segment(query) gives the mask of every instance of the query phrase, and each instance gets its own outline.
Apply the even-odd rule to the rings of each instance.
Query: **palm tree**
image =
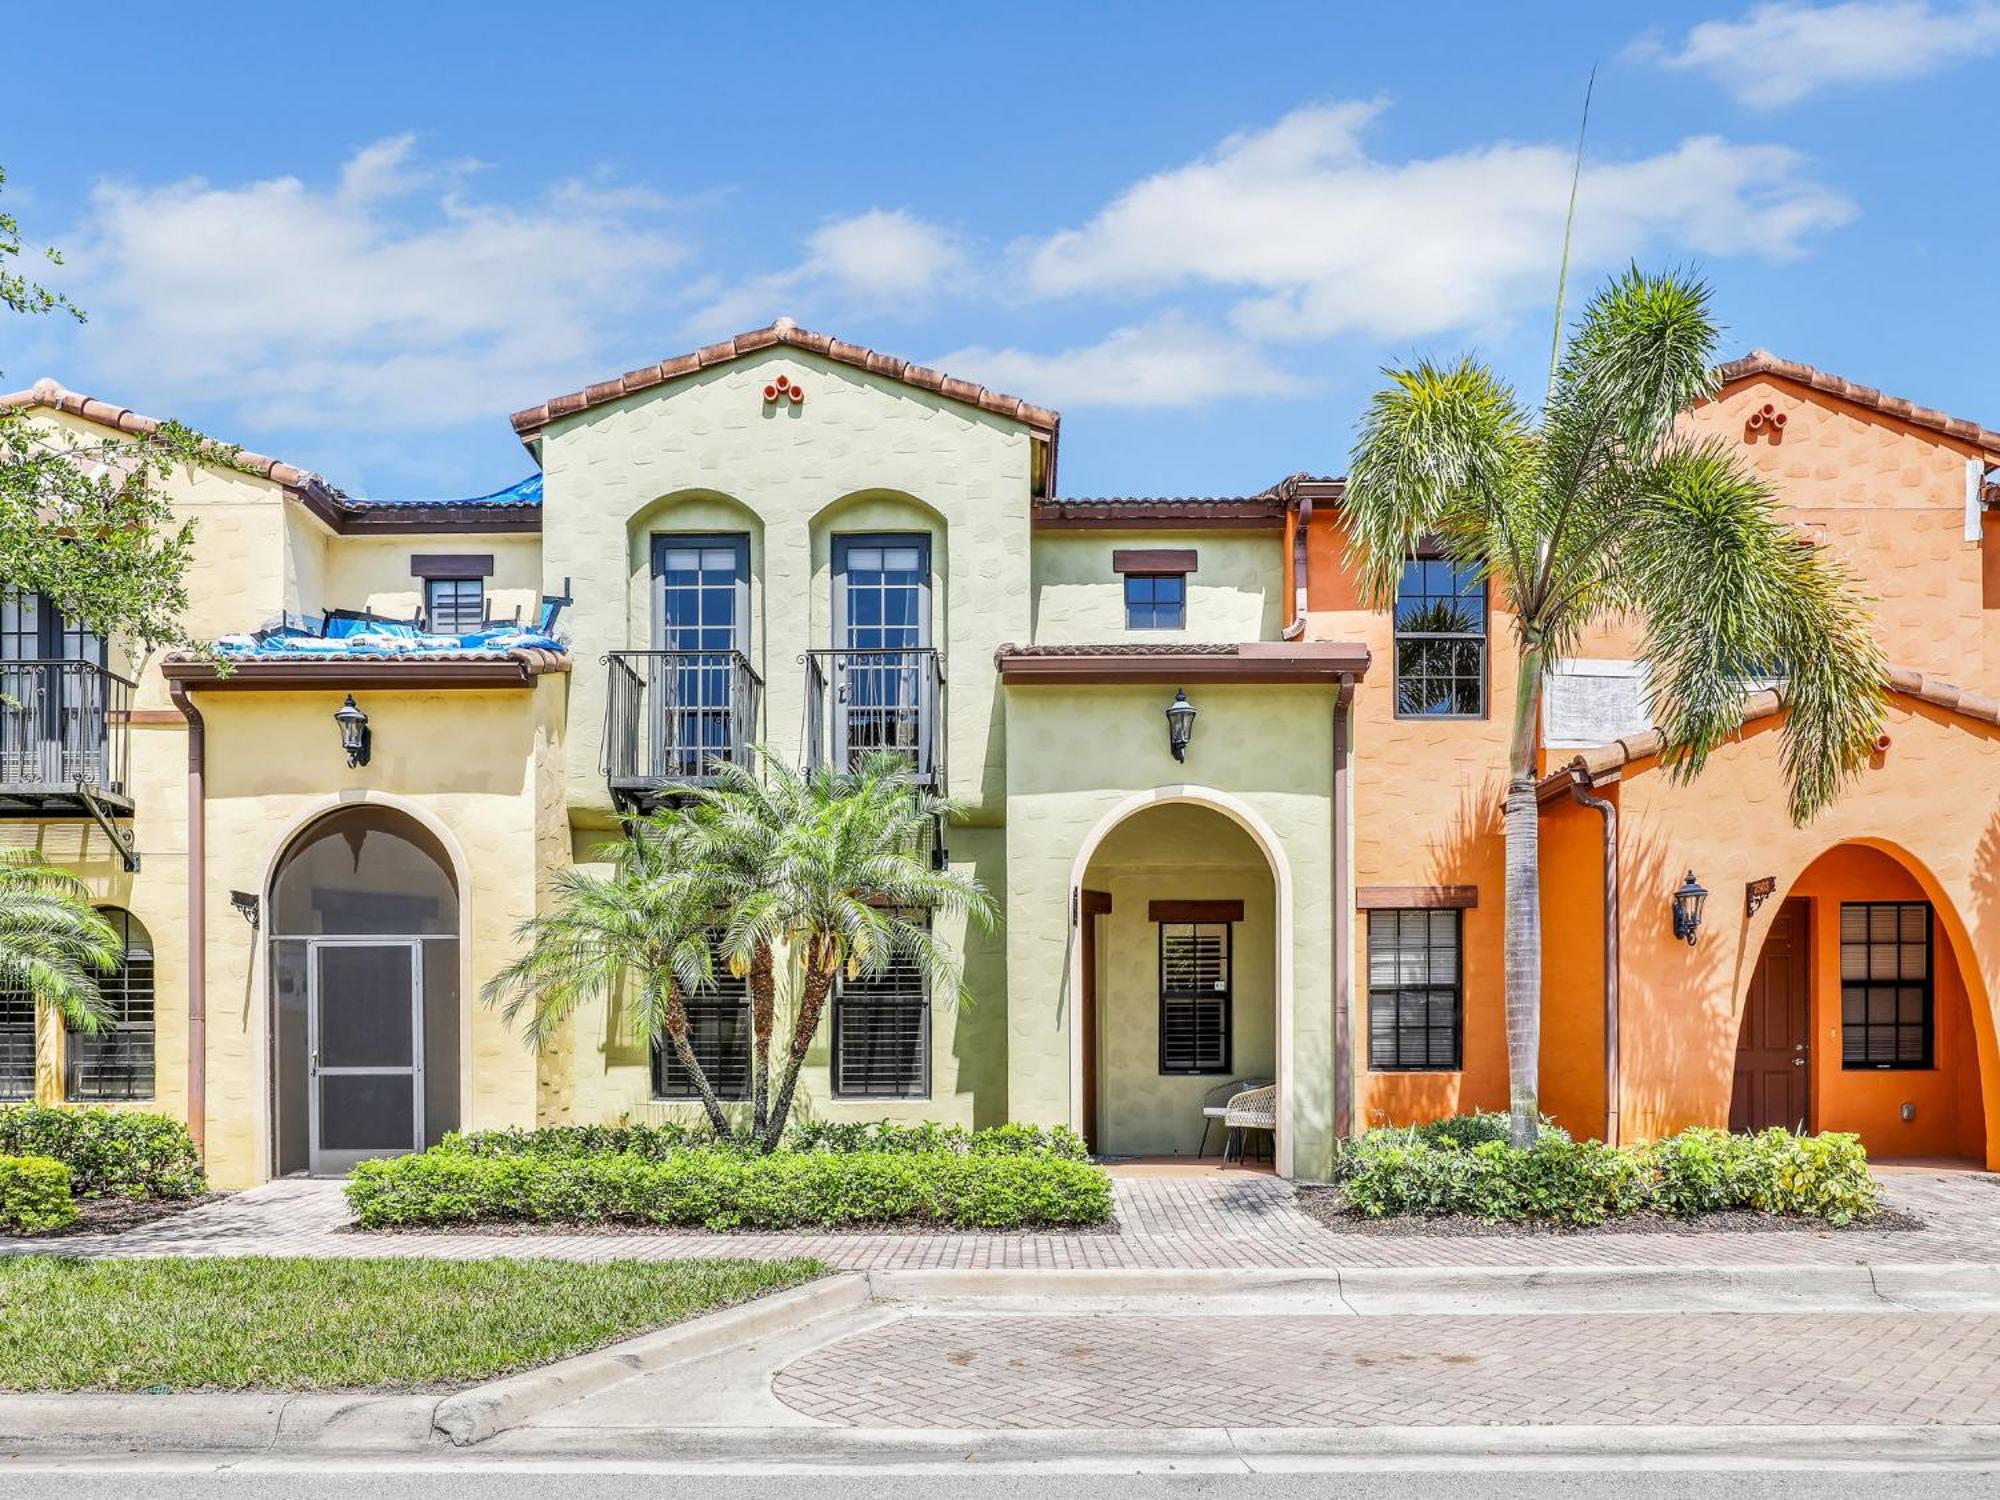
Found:
[[[717,918],[717,884],[698,860],[692,859],[683,814],[669,812],[634,821],[628,837],[598,851],[615,866],[609,876],[571,867],[556,872],[552,905],[516,928],[525,951],[482,987],[483,1002],[500,1005],[510,1025],[524,1020],[524,1034],[531,1044],[543,1043],[581,1005],[607,996],[628,979],[637,985],[636,1022],[650,1040],[666,1039],[694,1086],[712,1130],[720,1137],[729,1134],[729,1123],[691,1044],[687,996],[713,985],[711,934]]]
[[[1393,608],[1399,575],[1421,539],[1434,538],[1454,564],[1486,579],[1512,621],[1519,666],[1505,800],[1506,871],[1505,958],[1512,1140],[1531,1144],[1538,1120],[1541,960],[1538,866],[1537,737],[1546,673],[1597,625],[1620,615],[1637,621],[1671,775],[1690,779],[1739,724],[1745,677],[1779,668],[1787,683],[1782,755],[1793,818],[1803,824],[1828,804],[1865,760],[1883,719],[1885,664],[1865,606],[1844,566],[1804,544],[1784,520],[1773,494],[1717,439],[1697,439],[1678,423],[1682,412],[1715,390],[1711,365],[1718,337],[1705,284],[1680,274],[1647,275],[1633,267],[1590,301],[1557,366],[1538,422],[1490,370],[1471,360],[1393,368],[1363,417],[1343,504],[1360,586],[1371,607]]]
[[[687,824],[691,858],[717,881],[719,907],[725,914],[723,950],[731,969],[746,980],[752,1024],[752,1135],[762,1137],[767,1127],[770,1089],[770,1048],[775,1025],[778,947],[788,929],[781,857],[785,833],[805,799],[805,780],[760,746],[754,753],[761,770],[719,757],[712,766],[713,784],[693,789]]]
[[[905,757],[877,752],[852,771],[817,770],[783,794],[789,816],[777,846],[775,900],[798,979],[798,1004],[782,1077],[762,1139],[767,1149],[776,1148],[787,1122],[803,1063],[816,1033],[836,977],[878,974],[899,956],[914,964],[933,993],[962,998],[962,970],[958,957],[911,913],[963,915],[987,930],[996,922],[995,905],[978,879],[948,870],[934,870],[924,852],[924,835],[934,821],[951,815],[957,806],[922,789]]]
[[[27,850],[0,850],[0,992],[32,995],[38,1014],[51,1009],[74,1029],[94,1034],[113,1018],[95,976],[115,970],[123,958],[122,943],[112,923],[89,905],[87,887],[76,877],[47,863],[38,852]]]

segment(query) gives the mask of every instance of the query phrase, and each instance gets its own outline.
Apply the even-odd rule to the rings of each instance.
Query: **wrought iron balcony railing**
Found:
[[[946,783],[943,720],[945,680],[941,652],[931,648],[808,651],[802,659],[807,673],[803,758],[809,770],[827,765],[852,768],[873,752],[892,752],[908,758],[918,778],[929,787],[942,789]]]
[[[677,787],[712,783],[717,762],[744,764],[756,739],[762,682],[741,651],[616,651],[607,655],[608,687],[602,765],[615,804],[643,809],[659,802]]]
[[[0,811],[23,812],[60,809],[87,802],[107,813],[129,814],[132,810],[129,764],[129,740],[133,681],[93,663],[73,660],[0,661],[0,805]]]

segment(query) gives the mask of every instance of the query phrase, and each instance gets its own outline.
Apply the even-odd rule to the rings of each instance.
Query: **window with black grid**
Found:
[[[1162,1075],[1226,1074],[1231,1064],[1233,953],[1233,925],[1226,922],[1159,922],[1158,927],[1159,951],[1159,1070]]]
[[[1186,582],[1184,574],[1128,574],[1123,578],[1127,629],[1180,629],[1186,626]]]
[[[32,996],[25,990],[0,990],[0,1101],[20,1100],[32,1097],[35,1085],[36,1043],[35,1007]]]
[[[923,972],[908,954],[896,954],[880,973],[838,978],[833,1007],[833,1091],[838,1097],[926,1098],[930,1093],[930,998]]]
[[[1488,604],[1485,583],[1476,568],[1461,568],[1444,559],[1424,558],[1405,562],[1394,610],[1396,665],[1396,714],[1400,717],[1484,717]]]
[[[717,1099],[742,1101],[750,1096],[753,1040],[747,980],[732,975],[719,952],[713,956],[711,988],[687,998],[690,1027],[689,1043]],[[653,1047],[653,1097],[663,1099],[692,1099],[699,1096],[691,1077],[669,1040],[657,1037]]]
[[[1840,951],[1844,1069],[1927,1069],[1933,1066],[1934,1014],[1932,911],[1927,902],[1843,903],[1840,914]]]
[[[425,606],[427,627],[431,632],[445,634],[463,634],[475,632],[483,628],[485,617],[484,580],[479,578],[433,578],[425,580]]]
[[[1462,1067],[1462,912],[1458,910],[1404,909],[1370,911],[1368,928],[1369,1068],[1379,1071],[1452,1071]]]
[[[124,955],[118,969],[97,979],[109,1012],[109,1021],[94,1033],[72,1029],[65,1042],[65,1098],[76,1101],[152,1099],[155,1087],[155,960],[150,936],[139,921],[123,909],[107,908],[101,913],[119,933]]]

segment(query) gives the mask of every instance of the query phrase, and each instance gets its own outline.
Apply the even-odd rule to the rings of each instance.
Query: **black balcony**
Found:
[[[58,814],[129,815],[133,812],[129,767],[129,733],[133,682],[91,662],[68,660],[0,661],[0,817]]]
[[[938,789],[945,787],[944,676],[941,652],[930,648],[813,651],[805,654],[806,682],[804,757],[808,770],[830,765],[851,770],[873,752],[891,752],[907,758],[921,784]]]
[[[738,651],[621,651],[607,654],[608,686],[602,765],[615,806],[644,812],[671,800],[678,789],[713,783],[718,763],[746,764],[756,737],[762,681]]]

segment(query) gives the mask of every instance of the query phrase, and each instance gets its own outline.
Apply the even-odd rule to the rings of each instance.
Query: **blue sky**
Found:
[[[778,0],[724,7],[567,8],[538,5],[200,6],[163,23],[158,7],[99,7],[87,39],[9,68],[0,111],[6,206],[70,257],[63,279],[91,322],[0,325],[0,379],[11,389],[45,374],[151,414],[173,415],[377,497],[483,493],[528,471],[508,411],[781,315],[1062,409],[1065,493],[1244,493],[1293,470],[1338,471],[1379,365],[1419,353],[1477,352],[1532,391],[1545,365],[1564,198],[1585,77],[1599,67],[1577,231],[1582,289],[1624,262],[1695,265],[1714,282],[1730,353],[1760,345],[1957,414],[2000,423],[1999,288],[1989,77],[2000,42],[2000,0],[1663,7],[1585,5],[805,5]]]

